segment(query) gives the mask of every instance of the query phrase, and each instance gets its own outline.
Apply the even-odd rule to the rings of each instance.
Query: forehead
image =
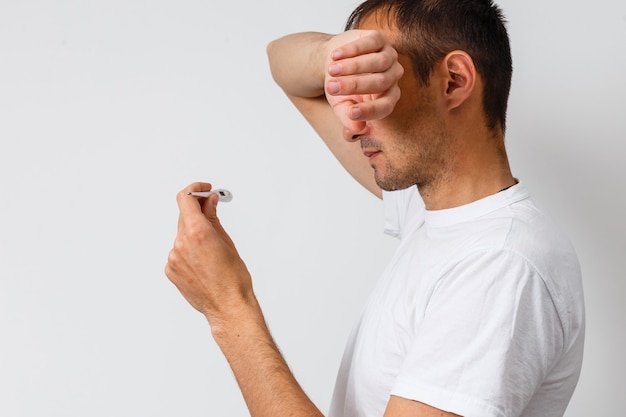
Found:
[[[394,16],[392,12],[383,9],[379,9],[369,13],[361,18],[356,28],[366,30],[377,30],[384,33],[391,40],[396,37],[397,27],[394,20]]]

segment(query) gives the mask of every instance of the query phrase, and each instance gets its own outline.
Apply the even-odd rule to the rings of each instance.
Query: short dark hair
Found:
[[[361,20],[375,12],[382,10],[395,24],[399,33],[394,45],[399,53],[406,55],[412,60],[416,76],[424,85],[428,85],[431,72],[435,65],[449,53],[454,50],[463,50],[471,56],[484,84],[482,96],[483,106],[488,128],[494,130],[498,124],[505,131],[507,105],[512,75],[512,63],[509,38],[505,26],[506,22],[499,7],[490,0],[367,0],[354,10],[347,21],[346,30],[357,28]]]

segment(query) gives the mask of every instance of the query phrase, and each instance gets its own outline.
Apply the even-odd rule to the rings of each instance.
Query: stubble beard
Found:
[[[385,158],[380,166],[373,164],[375,180],[377,184],[382,190],[389,191],[401,190],[412,186],[417,185],[421,192],[427,192],[437,188],[440,183],[445,180],[456,158],[450,146],[451,137],[441,124],[436,123],[436,126],[432,126],[428,129],[420,129],[420,132],[414,132],[405,140],[388,148],[374,140],[369,142],[369,146],[374,146],[381,150]]]

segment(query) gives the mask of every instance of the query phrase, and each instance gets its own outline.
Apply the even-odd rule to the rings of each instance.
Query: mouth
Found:
[[[364,136],[360,138],[360,142],[362,150],[363,155],[371,161],[378,156],[381,152],[381,148],[379,144],[371,137]]]
[[[380,150],[370,150],[364,149],[363,152],[364,156],[367,157],[370,162],[378,156],[381,152]]]

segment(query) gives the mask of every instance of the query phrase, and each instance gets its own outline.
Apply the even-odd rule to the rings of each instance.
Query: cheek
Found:
[[[436,117],[436,112],[431,99],[423,90],[409,89],[402,90],[402,94],[393,111],[390,115],[380,121],[381,125],[388,131],[396,135],[403,136],[413,134],[432,122]]]
[[[384,153],[387,157],[388,164],[395,169],[401,171],[411,170],[410,167],[421,164],[420,160],[422,159],[423,146],[420,144],[418,132],[404,132],[400,135],[395,135],[393,142],[388,143]]]
[[[393,142],[401,142],[406,140],[406,136],[410,135],[412,130],[414,130],[414,125],[419,122],[416,119],[416,109],[410,106],[408,102],[401,99],[396,106],[391,114],[378,122],[379,127],[385,132],[385,136],[393,139]]]

